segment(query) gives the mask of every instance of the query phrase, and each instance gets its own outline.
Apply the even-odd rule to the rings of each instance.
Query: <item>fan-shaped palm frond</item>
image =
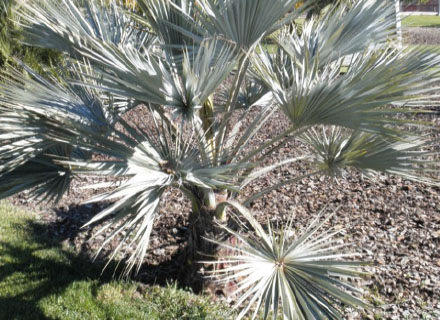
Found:
[[[353,257],[357,254],[345,253],[340,253],[343,247],[348,247],[334,236],[338,233],[332,228],[321,231],[324,224],[331,216],[319,223],[319,217],[300,235],[294,237],[295,231],[289,226],[280,232],[275,231],[270,225],[267,233],[246,208],[235,202],[228,203],[235,207],[251,226],[248,233],[241,234],[224,227],[230,234],[238,239],[239,244],[235,246],[225,243],[218,243],[230,251],[230,255],[212,263],[229,265],[228,267],[214,271],[214,276],[220,276],[220,283],[237,282],[236,292],[241,294],[235,307],[246,304],[238,318],[240,319],[255,305],[254,319],[257,315],[259,310],[263,308],[263,318],[267,319],[272,311],[272,318],[277,319],[280,305],[285,319],[342,319],[342,314],[339,307],[341,303],[357,307],[367,307],[366,303],[353,295],[363,293],[360,289],[356,288],[348,282],[346,278],[357,278],[365,273],[358,271],[365,263],[342,261],[342,257]]]
[[[255,60],[255,65],[262,78],[271,89],[278,105],[291,121],[296,128],[318,125],[333,125],[376,132],[383,132],[385,124],[393,124],[397,122],[389,116],[405,110],[390,107],[389,104],[417,100],[429,93],[436,91],[436,87],[427,85],[439,80],[440,74],[435,66],[439,63],[439,56],[425,49],[411,49],[401,52],[390,48],[382,51],[365,51],[354,56],[346,73],[341,75],[342,59],[331,63],[321,68],[319,62],[320,56],[311,57],[307,55],[301,62],[284,54],[280,59],[270,56],[267,52]]]
[[[107,4],[102,1],[79,1],[66,0],[58,1],[51,0],[47,1],[21,1],[18,14],[22,25],[25,42],[31,45],[67,52],[73,56],[77,57],[85,43],[92,40],[96,43],[104,43],[141,50],[143,48],[149,48],[154,42],[155,37],[145,29],[135,23],[128,15],[124,13],[114,0]]]
[[[43,115],[51,113],[53,117],[62,122],[71,119],[85,119],[89,121],[90,127],[102,134],[106,133],[109,123],[113,122],[114,115],[108,111],[109,108],[100,102],[98,93],[85,88],[72,86],[58,82],[54,79],[50,80],[43,78],[25,66],[24,67],[31,77],[26,76],[20,71],[11,68],[1,76],[0,99],[0,117],[2,122],[0,144],[0,156],[2,160],[0,174],[8,173],[39,154],[56,145],[56,142],[45,139],[43,130],[38,124],[38,120],[27,126],[28,116],[32,113]]]
[[[330,129],[317,130],[313,129],[303,135],[302,140],[313,148],[313,158],[319,168],[331,176],[341,176],[346,168],[354,168],[368,175],[379,172],[401,176],[407,179],[429,184],[439,184],[438,176],[431,176],[438,171],[438,144],[428,138],[411,136],[396,138],[379,136],[357,131],[352,132],[334,127]]]
[[[196,55],[191,57],[185,49],[184,59],[181,73],[179,70],[173,71],[174,85],[180,97],[180,105],[173,106],[173,113],[182,114],[186,116],[191,115],[202,107],[203,103],[212,95],[217,88],[226,78],[232,70],[235,64],[235,60],[234,47],[221,41],[214,40],[203,42],[200,46]]]
[[[71,154],[71,149],[67,146],[56,146],[48,149],[32,158],[8,173],[0,175],[0,198],[5,198],[25,190],[30,190],[29,197],[44,201],[53,201],[58,202],[69,189],[72,176],[70,168],[56,163],[57,160],[69,158]]]
[[[111,37],[112,29],[104,31],[99,26],[112,26],[112,16],[119,17],[116,13],[112,15],[103,13],[93,16],[96,20],[89,21],[85,12],[72,0],[63,0],[62,2],[50,0],[41,4],[27,1],[21,4],[18,14],[24,30],[24,42],[31,45],[54,49],[68,53],[73,57],[78,59],[86,58],[90,64],[95,65],[97,75],[98,68],[104,68],[107,82],[101,85],[105,87],[116,82],[118,86],[112,89],[113,94],[127,96],[134,99],[163,105],[167,103],[163,93],[167,87],[167,79],[163,79],[164,66],[158,59],[152,58],[145,50],[138,50],[139,45],[133,46],[131,39],[126,33],[133,29],[122,22],[117,23],[120,36]],[[118,10],[113,2],[113,10]],[[89,7],[95,6],[87,2]]]
[[[235,42],[239,48],[249,49],[265,36],[270,34],[281,27],[298,17],[308,9],[309,5],[312,1],[308,1],[303,5],[295,9],[295,5],[300,0],[221,0],[217,1],[213,0],[201,0],[199,3],[204,14],[199,18],[204,28],[212,35],[222,35],[227,39]]]
[[[187,52],[182,68],[176,66],[172,56],[167,57],[165,63],[156,57],[151,56],[126,43],[118,43],[124,35],[119,36],[115,39],[107,39],[112,30],[101,31],[97,25],[111,25],[112,15],[105,13],[97,15],[95,6],[86,1],[94,23],[87,24],[88,20],[81,14],[81,10],[70,0],[64,0],[63,4],[69,9],[70,14],[65,14],[66,9],[56,1],[49,1],[44,8],[38,5],[24,4],[21,14],[25,30],[26,43],[45,46],[71,53],[75,57],[86,57],[93,66],[100,67],[94,70],[96,77],[91,79],[101,82],[99,87],[115,94],[124,96],[139,101],[174,107],[178,109],[187,108],[192,112],[199,107],[229,73],[235,62],[233,46],[222,41],[210,40],[204,42],[197,48],[195,56],[187,54],[194,49],[190,44],[180,47],[181,52]],[[130,28],[122,23],[117,33],[121,33]],[[42,40],[48,37],[53,40],[52,44]],[[115,17],[118,9],[113,8]],[[200,95],[199,89],[203,89]]]
[[[132,176],[140,173],[144,174],[157,172],[159,177],[163,177],[164,172],[170,180],[169,184],[177,188],[186,184],[211,189],[223,188],[235,190],[237,184],[242,178],[237,174],[241,169],[249,167],[249,164],[231,164],[220,166],[213,166],[209,160],[201,156],[201,149],[209,149],[201,144],[204,142],[199,140],[199,136],[192,127],[185,129],[189,131],[186,138],[180,135],[174,139],[171,130],[167,124],[154,121],[154,125],[147,130],[131,126],[122,119],[118,122],[128,134],[112,127],[109,137],[103,137],[98,132],[92,134],[87,132],[89,138],[81,138],[84,127],[74,124],[68,129],[75,131],[75,136],[66,134],[58,137],[65,142],[87,150],[92,148],[96,152],[104,154],[114,158],[115,160],[88,162],[74,160],[65,163],[76,168],[74,172],[83,173],[100,174],[100,170],[103,169],[102,174],[117,176]],[[91,142],[90,137],[97,138]]]
[[[395,28],[395,9],[385,1],[381,1],[369,0],[367,1],[358,1],[348,10],[346,5],[341,5],[332,10],[328,10],[322,17],[316,16],[304,22],[301,33],[293,33],[283,34],[279,42],[282,48],[288,52],[299,63],[305,60],[306,56],[312,58],[319,55],[319,66],[324,66],[331,62],[350,55],[358,53],[366,49],[370,46],[376,46],[385,44],[389,40]]]
[[[81,1],[86,13],[85,16],[87,22],[93,29],[90,35],[95,36],[105,42],[112,43],[116,45],[133,47],[139,50],[148,49],[156,42],[156,36],[150,32],[144,27],[134,22],[129,15],[124,10],[125,8],[120,4],[118,5],[116,0],[111,0],[110,3],[106,3],[102,0],[100,2],[92,1]]]
[[[55,160],[68,160],[72,157],[86,159],[91,156],[89,152],[85,152],[72,148],[70,144],[60,143],[52,139],[47,139],[46,132],[38,115],[45,117],[50,114],[54,120],[62,123],[69,120],[87,122],[90,130],[94,130],[100,134],[106,135],[110,126],[115,122],[119,115],[119,109],[122,105],[127,107],[127,101],[122,101],[118,104],[114,104],[114,98],[110,99],[104,103],[101,99],[104,94],[94,89],[72,85],[63,81],[61,76],[66,76],[75,79],[87,81],[83,76],[91,72],[87,65],[71,64],[71,69],[66,71],[56,79],[49,75],[45,78],[35,73],[27,65],[22,65],[26,73],[10,68],[1,76],[0,101],[0,117],[2,124],[0,131],[0,177],[6,187],[1,189],[0,197],[5,197],[11,194],[12,190],[20,191],[26,188],[34,188],[34,195],[47,195],[49,200],[60,200],[61,196],[68,190],[72,177],[70,168],[56,163]],[[35,173],[36,168],[52,177],[44,181],[41,175]]]
[[[397,126],[417,123],[397,119],[394,115],[403,111],[394,105],[423,101],[426,95],[438,89],[440,56],[422,48],[401,50],[388,44],[394,20],[389,6],[378,0],[359,0],[352,9],[341,8],[328,11],[322,22],[314,19],[307,23],[301,35],[282,33],[275,56],[258,47],[262,39],[306,11],[313,0],[295,9],[296,0],[138,0],[144,16],[120,8],[116,1],[102,2],[67,0],[20,1],[18,15],[24,34],[24,43],[58,50],[68,54],[67,70],[61,67],[58,77],[41,78],[26,67],[29,77],[14,69],[5,72],[0,80],[0,197],[30,188],[33,196],[59,200],[74,175],[101,176],[111,179],[111,184],[95,184],[89,188],[113,187],[89,201],[109,204],[88,223],[105,223],[99,232],[107,236],[103,246],[116,238],[122,239],[112,257],[126,245],[135,247],[133,255],[128,249],[126,273],[143,262],[165,189],[178,189],[191,199],[196,216],[210,217],[225,208],[216,195],[233,198],[250,182],[281,166],[313,158],[319,170],[272,185],[249,197],[246,204],[275,189],[317,173],[339,174],[349,166],[366,173],[380,171],[430,183],[429,170],[438,170],[435,147],[424,140],[413,140]],[[338,261],[340,248],[329,231],[318,234],[319,223],[312,225],[303,236],[292,238],[289,229],[284,232],[265,231],[241,205],[232,203],[253,227],[250,236],[232,233],[242,241],[242,247],[233,249],[240,253],[227,259],[234,266],[225,270],[225,281],[237,279],[242,296],[239,305],[248,299],[264,312],[265,319],[272,311],[275,318],[281,303],[287,319],[340,318],[339,302],[364,306],[352,293],[356,291],[341,278],[357,275],[357,263]],[[288,143],[299,137],[312,146],[312,156],[300,154],[290,159],[266,160]],[[277,136],[267,138],[260,130],[277,110],[278,106],[291,122],[284,128],[276,128]],[[225,106],[216,109],[214,95],[222,87],[228,87]],[[132,120],[121,115],[135,105],[148,111]],[[313,131],[300,135],[316,126],[337,126],[342,128],[329,133]],[[200,240],[200,234],[191,234],[192,239]]]
[[[101,76],[93,79],[101,83],[98,87],[113,93],[144,102],[158,103],[163,106],[167,107],[177,116],[184,116],[190,120],[195,113],[218,86],[228,75],[235,63],[234,47],[222,41],[214,39],[203,42],[199,47],[196,55],[189,55],[188,50],[184,50],[184,60],[181,67],[176,67],[172,61],[162,62],[153,58],[133,57],[132,62],[122,63],[126,58],[117,65],[109,65],[104,69],[95,70],[95,73]],[[125,66],[121,70],[120,66]]]
[[[249,109],[255,106],[264,106],[269,105],[273,97],[271,93],[266,86],[262,85],[255,81],[246,81],[238,96],[236,109]]]
[[[196,0],[141,0],[137,2],[146,14],[143,22],[149,24],[157,35],[162,46],[171,56],[178,56],[182,54],[185,47],[190,48],[194,47],[195,41],[200,42],[203,40],[203,31],[197,22],[196,18],[197,8]]]
[[[0,99],[4,108],[13,112],[20,109],[21,105],[41,111],[48,110],[56,111],[60,116],[64,112],[69,114],[73,117],[80,117],[87,118],[97,126],[106,126],[111,116],[104,105],[100,102],[98,93],[81,87],[72,86],[60,79],[50,78],[44,78],[25,65],[21,65],[24,67],[24,73],[16,69],[10,69],[1,75]],[[84,71],[84,69],[79,69],[79,71]],[[77,77],[82,77],[78,73]],[[74,76],[72,72],[70,76]]]

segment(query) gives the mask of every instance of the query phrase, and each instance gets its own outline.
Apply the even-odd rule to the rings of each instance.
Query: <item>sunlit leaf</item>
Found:
[[[313,148],[313,156],[315,164],[331,176],[342,176],[347,174],[346,168],[354,168],[368,175],[376,173],[384,173],[396,175],[412,180],[429,184],[439,184],[438,169],[438,143],[428,137],[410,136],[395,138],[388,136],[378,136],[357,131],[352,132],[339,128],[333,127],[329,129],[311,130],[303,136],[302,140]]]
[[[343,257],[357,257],[352,253],[341,253],[342,249],[348,245],[336,237],[337,232],[332,229],[323,229],[330,216],[320,222],[321,215],[311,223],[303,233],[297,235],[290,222],[287,227],[280,231],[275,230],[270,225],[267,231],[257,222],[252,213],[236,202],[229,202],[251,226],[244,234],[224,227],[231,235],[237,238],[239,244],[235,246],[225,243],[218,243],[232,253],[212,264],[227,264],[226,268],[213,271],[213,276],[219,276],[222,284],[234,281],[238,284],[235,292],[239,295],[235,308],[243,307],[238,319],[242,318],[255,307],[252,319],[256,318],[261,308],[263,319],[267,319],[271,313],[273,319],[277,319],[278,310],[280,306],[285,319],[342,319],[341,303],[357,307],[367,307],[366,303],[358,297],[363,291],[356,288],[346,279],[354,279],[366,274],[360,268],[365,264],[361,262],[342,260]]]

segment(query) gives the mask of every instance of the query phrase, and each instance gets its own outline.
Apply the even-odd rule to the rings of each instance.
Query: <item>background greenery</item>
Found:
[[[405,27],[440,27],[440,17],[438,16],[421,16],[411,15],[413,16],[408,16],[403,19],[401,24]]]
[[[12,8],[15,4],[15,0],[0,0],[0,67],[4,67],[8,64],[15,64],[13,57],[18,58],[30,66],[35,70],[41,72],[43,67],[43,66],[56,67],[62,60],[61,54],[52,50],[30,47],[21,45],[18,40],[19,34],[19,30],[12,21],[13,17]]]

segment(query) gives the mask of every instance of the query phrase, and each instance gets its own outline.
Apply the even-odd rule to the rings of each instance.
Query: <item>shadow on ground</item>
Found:
[[[194,271],[192,267],[187,265],[187,257],[189,230],[188,221],[178,221],[171,219],[173,221],[163,221],[155,226],[151,239],[155,238],[158,244],[150,244],[149,254],[146,259],[146,263],[142,266],[138,274],[132,276],[131,279],[147,285],[157,285],[164,286],[170,283],[176,283],[179,289],[191,288],[193,292],[198,293],[202,292],[207,284],[203,276]],[[94,216],[110,204],[102,204],[90,205],[73,205],[55,210],[56,219],[51,221],[45,225],[47,231],[58,243],[65,242],[74,247],[76,252],[80,252],[86,263],[90,263],[105,238],[105,234],[93,240],[92,236],[97,229],[90,228],[82,229],[81,227],[89,221]],[[116,238],[104,248],[98,259],[103,266],[119,243]],[[117,277],[122,275],[123,262],[117,267],[107,267]],[[178,243],[171,241],[169,237],[173,234],[172,230],[176,231],[174,235],[180,239]],[[166,250],[171,243],[177,248],[171,252]],[[164,252],[159,255],[150,255],[154,251]],[[206,261],[213,257],[207,256],[200,260]],[[168,220],[164,216],[162,220]]]
[[[101,285],[111,280],[111,272],[105,272],[101,275],[103,264],[99,263],[92,264],[89,259],[85,258],[83,252],[77,253],[63,248],[59,241],[51,237],[45,225],[32,221],[26,221],[25,225],[21,224],[12,225],[13,230],[23,233],[24,237],[23,241],[0,241],[0,284],[3,293],[0,297],[0,319],[49,319],[42,312],[39,306],[41,300],[52,295],[61,294],[68,286],[77,281],[92,279],[98,280],[98,284]]]
[[[73,205],[66,208],[59,208],[55,210],[56,219],[44,225],[48,234],[59,243],[67,243],[75,248],[75,251],[80,253],[86,266],[92,264],[92,260],[105,237],[105,234],[93,240],[94,231],[93,227],[84,229],[80,228],[85,224],[95,215],[107,206],[103,204],[97,204],[95,205]],[[165,285],[171,282],[182,283],[184,278],[183,269],[184,259],[182,255],[185,249],[184,240],[182,240],[181,247],[172,254],[164,253],[162,257],[147,257],[147,261],[137,275],[132,275],[131,279],[150,285]],[[93,263],[101,266],[105,265],[114,249],[120,242],[116,239],[105,247],[95,263]],[[160,243],[154,248],[149,250],[149,253],[155,249],[162,250],[167,246],[166,236],[171,232],[163,227],[158,227],[153,230],[153,235],[157,238],[161,238]],[[115,278],[122,275],[124,262],[122,261],[116,269],[116,263],[108,267],[109,273],[114,274]],[[179,229],[177,234],[183,239],[186,237],[186,227],[172,226]],[[188,285],[184,286],[178,286],[184,290]]]
[[[41,301],[46,298],[62,295],[65,290],[74,283],[86,280],[95,280],[97,288],[121,276],[124,263],[111,262],[102,274],[104,267],[108,260],[112,245],[94,262],[92,260],[101,242],[97,240],[90,240],[93,233],[92,229],[80,229],[84,224],[99,211],[103,209],[102,205],[91,206],[83,205],[77,205],[66,208],[58,208],[55,212],[55,218],[45,219],[44,223],[33,220],[28,220],[25,225],[19,224],[12,226],[12,229],[22,230],[26,236],[25,243],[9,242],[0,242],[0,290],[3,282],[15,287],[6,297],[0,295],[0,320],[19,319],[50,319],[41,312]],[[137,275],[133,275],[130,279],[140,282],[139,288],[144,288],[149,285],[157,285],[165,287],[171,283],[175,284],[177,289],[190,289],[196,293],[202,292],[206,283],[201,275],[197,275],[188,281],[187,269],[185,265],[184,254],[186,248],[183,244],[175,253],[158,262],[150,260],[143,266]],[[178,235],[185,239],[187,227],[173,226],[179,228]],[[2,256],[8,257],[8,261],[2,265]],[[158,232],[165,234],[170,230],[164,229]],[[160,249],[167,243],[160,243]],[[22,282],[33,282],[27,284]]]

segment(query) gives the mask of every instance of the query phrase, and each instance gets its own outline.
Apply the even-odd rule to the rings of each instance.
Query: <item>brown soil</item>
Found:
[[[428,45],[440,44],[440,28],[424,28],[418,27],[416,28],[405,28],[403,31],[404,39],[407,44]]]

